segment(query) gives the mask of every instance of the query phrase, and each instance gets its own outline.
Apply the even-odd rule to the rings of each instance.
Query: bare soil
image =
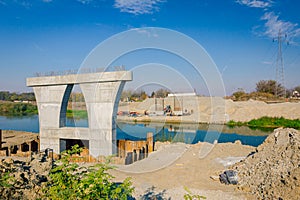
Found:
[[[231,120],[245,122],[265,116],[274,117],[283,117],[287,119],[300,119],[300,102],[267,103],[262,101],[251,100],[247,101],[233,101],[229,99],[225,99],[218,97],[195,97],[192,99],[183,99],[183,106],[182,110],[186,110],[191,114],[184,116],[143,116],[143,115],[145,111],[153,110],[155,106],[153,99],[147,99],[143,102],[137,102],[121,103],[119,106],[119,111],[123,112],[134,111],[140,113],[142,116],[138,117],[118,116],[118,119],[128,121],[162,122],[199,123],[223,123]]]
[[[130,165],[120,165],[114,170],[110,171],[115,177],[116,182],[122,181],[127,177],[131,177],[135,190],[134,197],[137,199],[183,199],[184,194],[187,194],[186,187],[194,194],[204,196],[208,199],[297,199],[300,195],[300,135],[299,131],[292,129],[276,129],[266,140],[263,144],[256,148],[255,147],[243,145],[238,141],[234,143],[223,143],[211,144],[202,142],[192,145],[181,143],[163,143],[157,142],[155,146],[156,150],[145,159]],[[35,177],[46,175],[50,168],[49,161],[44,164],[40,162],[40,158],[31,158],[20,161],[13,161],[2,158],[2,163],[11,163],[6,166],[13,167],[12,163],[20,163],[25,162],[21,166],[22,173],[27,173],[30,180],[39,180]],[[227,169],[233,169],[238,172],[239,180],[238,185],[225,185],[220,183],[218,175]],[[10,134],[4,134],[4,138],[9,139],[16,138],[20,142],[25,138],[31,138],[32,134],[16,132],[17,136],[13,136],[12,132],[7,132]],[[18,194],[29,192],[28,195],[32,195],[31,190],[24,189],[26,185],[22,183],[14,188],[18,190]],[[32,172],[22,166],[31,166]],[[20,174],[19,172],[12,176],[18,178]],[[40,188],[32,184],[32,188]],[[23,160],[20,158],[13,158],[16,160]]]
[[[210,199],[252,199],[246,192],[236,191],[234,186],[226,186],[220,183],[218,177],[219,173],[228,167],[223,165],[229,157],[230,159],[245,157],[255,149],[254,147],[242,145],[238,143],[209,144],[207,143],[200,143],[193,145],[182,144],[159,144],[159,150],[156,152],[159,156],[155,159],[148,158],[142,161],[136,162],[143,162],[141,165],[137,164],[132,167],[122,167],[111,172],[116,176],[116,180],[120,181],[127,177],[131,177],[136,190],[135,197],[142,199],[144,199],[147,194],[153,197],[153,199],[183,199],[184,194],[188,193],[183,189],[186,187],[190,189],[194,194],[202,195]],[[171,162],[165,163],[164,161],[168,154],[177,154],[179,155]],[[143,166],[149,168],[149,165],[157,166],[151,172],[144,172]],[[178,148],[180,145],[185,148]]]

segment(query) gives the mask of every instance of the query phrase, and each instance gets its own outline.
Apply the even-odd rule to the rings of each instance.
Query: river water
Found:
[[[192,144],[205,141],[211,143],[213,143],[216,139],[219,143],[232,142],[239,140],[246,145],[257,146],[263,142],[271,130],[262,131],[260,130],[252,130],[247,127],[238,127],[234,128],[226,126],[218,125],[192,124],[174,124],[152,123],[131,123],[117,122],[117,139],[144,140],[148,132],[153,132],[155,141],[162,141],[183,142]],[[33,116],[19,117],[8,117],[0,116],[0,129],[5,130],[14,130],[38,133],[39,131],[39,126],[38,115]],[[72,119],[67,119],[67,126],[74,127],[88,127],[88,123],[86,119],[80,119],[76,120]]]

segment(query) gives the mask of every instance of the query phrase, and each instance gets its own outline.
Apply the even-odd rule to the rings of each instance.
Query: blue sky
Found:
[[[300,6],[300,2],[296,0],[190,0],[183,1],[176,0],[34,0],[0,0],[0,90],[6,90],[18,92],[32,91],[26,87],[26,78],[32,76],[37,72],[62,71],[72,69],[78,69],[83,61],[92,49],[108,38],[123,31],[144,27],[162,27],[180,32],[197,41],[208,53],[216,64],[222,76],[227,95],[241,87],[248,92],[255,90],[255,83],[260,80],[275,79],[275,73],[277,50],[277,43],[273,41],[280,29],[284,36],[286,33],[289,44],[283,44],[283,52],[285,67],[285,75],[286,87],[290,88],[300,85],[299,77],[300,73],[300,18],[298,13]],[[203,81],[197,81],[187,63],[164,52],[147,50],[139,52],[132,53],[117,60],[112,64],[123,65],[129,70],[145,63],[161,63],[175,69],[181,67],[182,72],[199,94],[207,94]],[[172,77],[164,76],[174,83],[173,92],[180,92],[189,91],[178,81],[173,81]],[[159,70],[157,67],[146,75],[155,77]],[[145,85],[134,86],[129,84],[126,88],[133,89],[146,87],[146,82]]]

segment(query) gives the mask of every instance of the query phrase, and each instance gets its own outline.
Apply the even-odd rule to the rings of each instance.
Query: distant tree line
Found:
[[[123,101],[142,101],[148,98],[164,98],[168,96],[169,93],[170,95],[170,91],[166,89],[162,89],[162,88],[152,92],[150,96],[143,90],[131,91],[133,90],[125,90],[122,92],[121,99]]]
[[[292,97],[296,90],[299,94],[300,92],[300,85],[291,89],[287,89],[285,88],[274,80],[261,80],[256,83],[256,88],[255,92],[247,93],[241,88],[240,87],[237,91],[232,94],[231,99],[239,101],[252,99],[263,100],[274,100],[282,98],[287,98]]]
[[[6,91],[0,91],[0,100],[3,101],[35,101],[35,97],[34,93],[18,93],[20,94],[13,92],[13,93]]]
[[[170,95],[170,91],[166,89],[160,88],[162,89],[159,89],[154,92],[154,90],[151,94],[152,99],[153,97],[160,98],[164,98],[168,96],[169,93]]]
[[[38,113],[37,106],[32,104],[24,103],[3,102],[0,102],[0,115],[3,116],[23,116],[36,114]]]
[[[148,98],[148,96],[144,90],[133,91],[129,90],[124,90],[121,95],[121,100],[124,101],[142,101]]]
[[[170,92],[169,90],[165,89],[159,89],[157,90],[152,92],[150,96],[143,90],[131,91],[133,90],[125,90],[123,91],[121,96],[121,100],[126,101],[142,101],[150,97],[162,98],[167,97]],[[0,91],[0,101],[36,101],[34,93],[19,93],[4,91]],[[85,102],[85,100],[83,94],[78,92],[75,92],[70,95],[70,97],[69,101],[72,102]]]
[[[153,97],[159,98],[163,98],[167,97],[170,92],[169,90],[162,88],[152,92],[151,95],[149,95],[143,90],[138,90],[134,91],[130,90],[123,90],[121,96],[121,100],[124,101],[143,101],[148,98],[155,98]],[[78,93],[72,93],[70,96],[70,102],[86,102],[82,93],[76,92]]]

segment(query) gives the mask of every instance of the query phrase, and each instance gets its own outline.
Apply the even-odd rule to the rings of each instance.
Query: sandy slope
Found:
[[[281,117],[281,116],[290,119],[300,119],[300,103],[289,103],[291,102],[267,104],[266,102],[250,100],[249,101],[235,102],[231,100],[226,100],[222,98],[218,97],[196,97],[192,98],[192,100],[190,96],[188,100],[184,98],[178,102],[180,102],[182,106],[182,109],[192,114],[186,116],[180,117],[168,117],[160,116],[133,118],[138,121],[162,121],[166,120],[172,122],[172,121],[193,122],[197,122],[210,123],[212,122],[223,123],[229,120],[242,121],[247,121],[264,116]],[[145,110],[148,111],[154,111],[156,106],[157,110],[162,109],[162,105],[155,105],[154,99],[148,99],[143,102],[139,102],[123,103],[119,105],[119,111],[136,111],[143,114]],[[124,120],[134,120],[127,117],[120,116],[119,119]],[[168,99],[164,100],[164,105],[168,105]],[[172,101],[169,100],[169,105],[170,103],[172,108]]]
[[[207,197],[207,199],[247,199],[252,198],[242,193],[235,191],[233,186],[226,186],[212,179],[211,176],[217,176],[221,170],[227,169],[223,164],[228,163],[238,157],[238,159],[247,155],[255,149],[250,146],[229,143],[212,145],[207,143],[200,143],[193,145],[189,145],[181,143],[175,143],[177,144],[158,145],[158,151],[149,156],[148,158],[127,166],[119,166],[118,170],[112,172],[116,179],[120,181],[127,177],[132,177],[132,180],[136,189],[135,197],[143,198],[151,196],[155,196],[158,200],[161,197],[175,199],[183,199],[183,196],[186,192],[183,187],[187,187],[196,194],[202,195]]]

